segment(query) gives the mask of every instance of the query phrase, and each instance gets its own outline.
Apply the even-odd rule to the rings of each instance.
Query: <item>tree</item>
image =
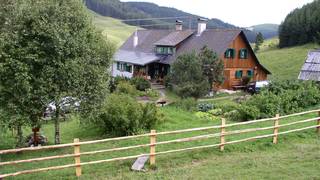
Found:
[[[261,32],[259,32],[256,37],[255,43],[254,52],[258,52],[256,51],[260,50],[260,48],[261,44],[265,41],[264,40],[263,36]]]
[[[201,50],[199,57],[202,64],[202,69],[204,76],[206,76],[208,79],[209,84],[211,88],[216,84],[217,85],[222,83],[224,79],[224,64],[223,62],[214,51],[210,49],[206,46],[204,46]]]
[[[12,12],[5,22],[4,26],[1,30],[0,59],[0,106],[12,117],[19,115],[25,122],[33,127],[40,126],[41,119],[44,111],[49,102],[53,102],[58,106],[63,96],[70,96],[81,99],[81,109],[84,114],[88,114],[95,106],[99,106],[107,93],[108,69],[113,53],[113,47],[104,41],[99,33],[96,32],[87,14],[87,11],[81,1],[75,0],[18,0],[5,4],[6,8],[0,8]],[[60,144],[59,120],[60,107],[57,106],[55,118],[55,143]]]
[[[172,69],[170,74],[169,77],[170,81],[173,85],[174,90],[179,96],[183,98],[190,97],[198,98],[204,95],[209,91],[210,87],[208,81],[208,77],[204,75],[201,62],[198,55],[194,52],[186,54],[180,55],[172,65]]]

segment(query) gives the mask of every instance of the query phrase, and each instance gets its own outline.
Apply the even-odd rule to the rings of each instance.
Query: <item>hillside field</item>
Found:
[[[120,20],[109,17],[102,16],[92,11],[89,11],[92,16],[93,23],[106,39],[115,44],[116,47],[120,47],[125,40],[135,31],[137,27],[128,25],[120,21]]]
[[[287,80],[292,80],[297,79],[301,68],[306,58],[309,51],[313,49],[319,48],[320,46],[315,44],[308,44],[300,46],[279,49],[277,46],[279,41],[276,37],[270,40],[266,40],[262,46],[261,45],[261,50],[257,54],[257,56],[260,61],[267,69],[271,71],[272,75],[268,78],[272,79]]]

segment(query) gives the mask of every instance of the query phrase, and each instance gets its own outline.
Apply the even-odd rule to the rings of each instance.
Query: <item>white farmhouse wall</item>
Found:
[[[133,76],[133,68],[132,66],[132,71],[131,73],[126,71],[121,71],[117,70],[117,62],[114,62],[112,66],[112,76],[115,77],[119,76],[123,77],[132,78]]]

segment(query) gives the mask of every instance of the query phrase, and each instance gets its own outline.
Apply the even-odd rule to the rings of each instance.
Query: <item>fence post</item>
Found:
[[[279,126],[278,128],[279,122],[279,114],[276,114],[276,118],[274,122],[274,130],[273,143],[276,144],[277,144],[278,140],[278,134]]]
[[[317,126],[318,124],[317,131],[318,135],[320,135],[320,111],[318,111],[319,120],[318,118],[317,122]]]
[[[155,146],[157,145],[151,145],[156,143],[156,130],[151,130],[150,139],[150,145],[151,143],[150,148],[150,165],[155,165],[155,157],[154,153],[156,152],[156,148]]]
[[[75,159],[75,164],[77,165],[76,168],[76,176],[79,177],[81,176],[82,172],[80,162],[81,164],[80,155],[76,155],[74,159]],[[74,154],[79,154],[80,152],[80,145],[74,145]],[[75,140],[74,138],[74,143],[79,143],[80,141],[77,137]]]
[[[225,118],[222,118],[221,121],[221,128],[220,143],[221,143],[220,148],[221,151],[224,151],[225,135],[224,136],[225,131],[225,128],[226,122]]]

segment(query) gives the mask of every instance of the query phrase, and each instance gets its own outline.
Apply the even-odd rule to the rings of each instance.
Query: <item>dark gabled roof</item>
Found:
[[[186,30],[184,31],[176,31],[172,32],[158,41],[154,43],[154,45],[165,46],[172,46],[172,47],[177,45],[190,36],[195,32],[191,30]]]
[[[133,45],[133,40],[134,34],[132,34],[124,44],[119,49],[118,53],[131,51],[134,52],[151,53],[155,53],[154,49],[155,45],[172,46],[180,46],[176,49],[176,53],[173,55],[163,56],[159,56],[158,61],[165,64],[170,64],[180,55],[187,52],[195,51],[196,53],[200,52],[205,45],[220,55],[223,54],[235,38],[240,34],[243,38],[257,62],[261,67],[264,70],[269,74],[271,74],[266,68],[261,65],[251,47],[244,33],[239,29],[207,29],[199,36],[196,31],[190,30],[177,31],[175,30],[138,30],[138,44],[135,48]],[[124,59],[120,59],[116,58],[115,61],[124,61]],[[135,57],[132,59],[136,59]]]
[[[133,45],[133,41],[134,33],[129,37],[125,43],[121,46],[119,50],[133,51],[137,51],[147,53],[154,53],[154,43],[158,41],[172,32],[176,31],[174,30],[139,30],[137,31],[138,39],[138,43],[137,47],[134,47]]]
[[[309,80],[320,81],[320,50],[313,50],[309,52],[306,60],[304,64],[301,69],[298,79],[305,80]]]

